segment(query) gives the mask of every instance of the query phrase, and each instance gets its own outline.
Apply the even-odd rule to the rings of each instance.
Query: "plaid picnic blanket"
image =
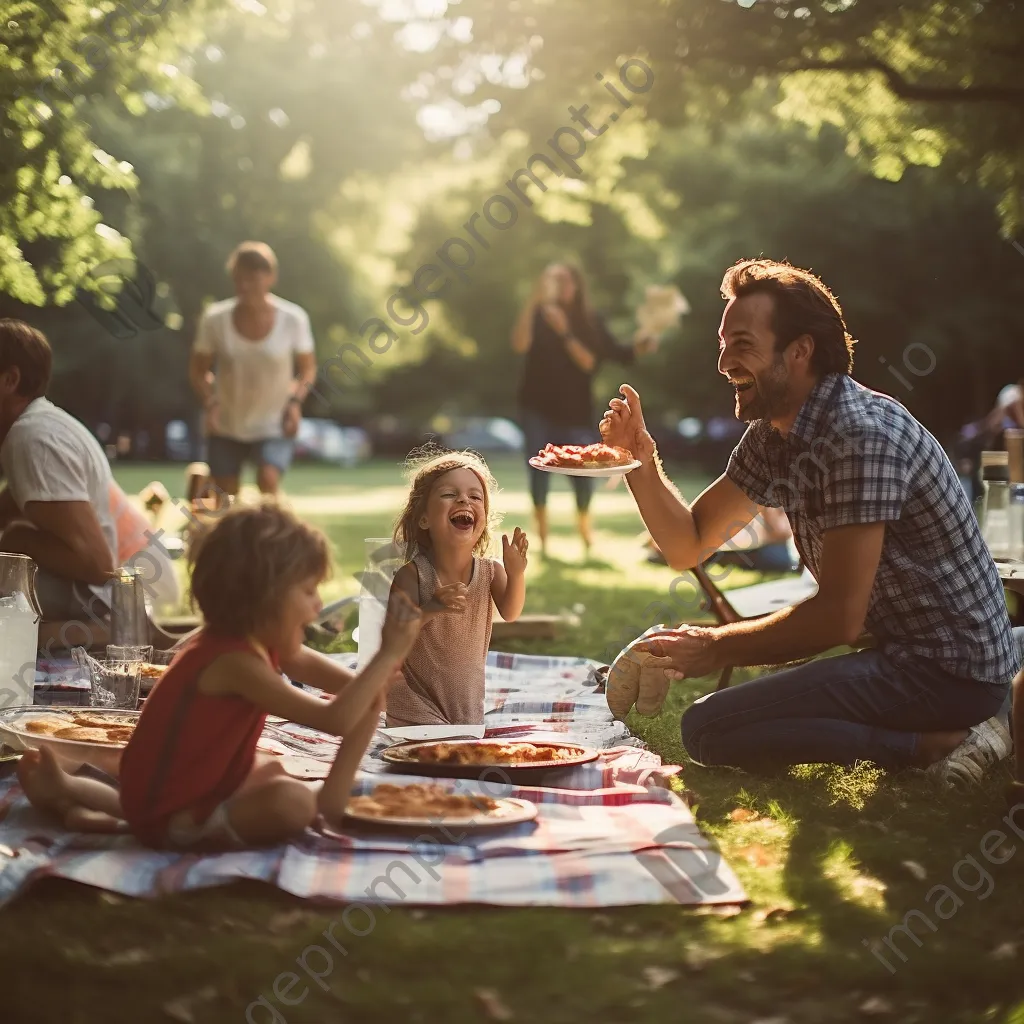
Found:
[[[581,659],[491,653],[487,673],[487,736],[576,739],[601,748],[599,759],[591,764],[549,771],[526,787],[498,781],[432,780],[457,792],[524,798],[539,808],[536,820],[494,830],[452,825],[417,834],[355,825],[338,834],[309,831],[298,841],[270,850],[203,855],[150,851],[130,837],[74,836],[51,824],[26,803],[13,776],[0,777],[0,905],[40,876],[62,877],[127,895],[150,896],[223,884],[239,878],[259,879],[304,898],[344,901],[360,908],[359,924],[382,903],[589,907],[662,903],[694,904],[735,903],[746,899],[742,887],[713,844],[701,835],[686,804],[666,784],[679,767],[665,766],[611,717],[596,686],[598,663]],[[332,759],[338,740],[288,722],[269,725],[264,740],[293,755],[322,761]],[[389,739],[379,734],[364,760],[355,789],[370,793],[387,771],[387,782],[401,785],[428,780],[389,771],[378,755]],[[48,665],[37,685],[37,698],[83,689],[80,681],[54,678]],[[338,658],[351,666],[353,656]]]

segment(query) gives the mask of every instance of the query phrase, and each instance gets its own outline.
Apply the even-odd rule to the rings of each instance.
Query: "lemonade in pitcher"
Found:
[[[35,667],[38,643],[38,629],[41,616],[34,585],[36,563],[25,555],[0,553],[0,710],[7,707],[32,704],[34,700]]]

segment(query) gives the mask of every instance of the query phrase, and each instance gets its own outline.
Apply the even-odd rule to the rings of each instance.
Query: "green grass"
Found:
[[[379,912],[371,935],[345,938],[324,991],[316,987],[283,1017],[293,1023],[492,1020],[473,991],[493,988],[518,1022],[712,1022],[937,1021],[1023,1024],[1024,855],[993,866],[978,854],[984,833],[999,826],[1010,836],[1004,852],[1022,843],[1001,821],[1003,771],[969,798],[940,793],[919,776],[887,777],[866,767],[852,772],[814,765],[767,780],[685,764],[685,779],[703,829],[716,839],[750,894],[752,905],[731,917],[668,906],[586,912],[473,908]],[[0,913],[4,1022],[132,1023],[191,1019],[197,1024],[245,1020],[245,1007],[262,993],[280,1007],[270,988],[343,909],[317,907],[251,882],[142,903],[58,882],[43,882]],[[663,620],[674,572],[644,563],[637,538],[643,527],[623,490],[597,495],[600,557],[581,565],[564,484],[553,503],[554,537],[550,562],[530,559],[528,611],[582,610],[580,625],[555,642],[516,645],[521,649],[606,657],[621,635]],[[364,537],[385,535],[402,493],[397,467],[377,464],[349,472],[300,467],[287,478],[295,506],[330,535],[339,565],[333,593],[354,593]],[[715,682],[703,679],[676,686],[660,718],[629,723],[666,761],[686,764],[677,727],[682,709]],[[930,913],[938,931],[918,927],[922,946],[898,938],[907,962],[884,950],[897,972],[891,975],[861,942],[881,939],[914,907]],[[529,526],[524,474],[517,462],[496,461],[510,526]],[[947,921],[936,918],[924,896],[937,884],[949,885],[964,902]],[[132,489],[160,474],[174,494],[180,470],[127,467],[117,473]],[[966,863],[956,883],[953,868],[968,854],[987,868],[994,886],[987,899],[966,891],[977,875]],[[193,998],[185,1015],[171,1015],[162,1007],[179,997]],[[681,475],[681,490],[692,497],[705,481]],[[753,582],[751,573],[734,572],[724,586]],[[652,982],[649,967],[672,972]],[[272,1019],[256,1009],[254,1022]]]

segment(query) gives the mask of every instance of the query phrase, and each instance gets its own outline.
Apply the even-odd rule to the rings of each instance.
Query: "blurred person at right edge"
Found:
[[[587,445],[602,440],[593,424],[592,379],[602,360],[632,365],[637,356],[656,350],[657,340],[637,332],[629,346],[619,344],[608,329],[603,318],[590,307],[586,283],[578,266],[556,262],[545,269],[520,313],[510,338],[514,352],[526,355],[518,395],[527,461],[548,443]],[[531,496],[542,554],[546,555],[549,530],[547,499],[551,475],[528,466]],[[590,511],[594,482],[591,478],[570,477],[576,500],[578,530],[583,542],[585,557],[589,557],[593,539]]]
[[[1004,434],[1007,429],[1024,429],[1024,390],[1023,381],[1003,387],[998,394],[993,407],[983,418],[969,423],[961,428],[954,449],[954,454],[958,475],[966,494],[972,502],[978,499],[982,492],[980,476],[982,450],[1000,450],[1006,448]]]

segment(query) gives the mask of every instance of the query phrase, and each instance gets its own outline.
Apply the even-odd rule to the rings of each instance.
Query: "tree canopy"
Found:
[[[450,93],[450,82],[472,81],[475,100],[494,97],[504,104],[499,126],[520,124],[537,93],[509,88],[522,78],[543,80],[545,103],[555,96],[571,101],[594,72],[633,57],[643,57],[661,77],[647,99],[648,115],[664,126],[729,118],[742,94],[766,78],[782,83],[777,113],[817,128],[828,122],[845,133],[849,153],[861,157],[877,176],[896,181],[908,165],[945,166],[958,178],[996,190],[1004,232],[1010,234],[1021,226],[1024,159],[1019,143],[1024,127],[1024,87],[1017,74],[1024,51],[1024,8],[1011,0],[976,0],[968,3],[939,0],[671,0],[639,0],[625,5],[615,0],[462,0],[456,11],[473,24],[472,41],[445,40],[453,74],[434,80],[438,95]],[[487,58],[506,73],[485,74]]]
[[[853,0],[460,0],[0,0],[0,132],[0,315],[22,315],[46,329],[56,349],[55,397],[90,422],[167,420],[193,408],[184,371],[193,328],[204,303],[228,293],[224,257],[244,237],[268,240],[281,258],[280,293],[309,309],[323,365],[347,348],[361,352],[358,374],[333,376],[314,410],[351,421],[382,414],[423,422],[452,413],[515,413],[516,360],[507,341],[519,304],[546,261],[571,257],[584,266],[597,305],[625,337],[646,283],[676,283],[693,306],[678,335],[632,373],[660,420],[728,412],[708,349],[718,328],[720,274],[733,261],[759,253],[812,267],[837,291],[856,337],[858,378],[900,397],[938,431],[982,411],[1000,385],[1021,375],[1014,346],[1021,329],[1020,255],[1006,242],[1021,225],[1022,97],[1017,58],[1024,49],[1024,14],[1019,3]],[[891,375],[910,345],[926,345],[936,366],[908,390]],[[437,298],[426,294],[427,266],[440,266],[450,281]],[[609,368],[597,385],[608,392],[620,382]],[[105,274],[124,292],[113,304]]]

